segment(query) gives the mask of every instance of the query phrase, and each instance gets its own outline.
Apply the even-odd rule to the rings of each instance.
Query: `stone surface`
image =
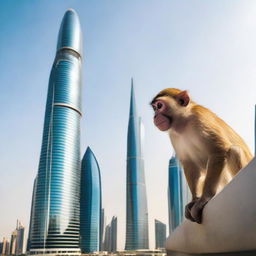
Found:
[[[256,250],[256,157],[250,163],[237,174],[229,184],[206,205],[203,214],[203,223],[199,224],[186,220],[175,230],[167,240],[166,244],[166,248],[169,253],[172,251],[187,253],[209,253],[234,252]]]

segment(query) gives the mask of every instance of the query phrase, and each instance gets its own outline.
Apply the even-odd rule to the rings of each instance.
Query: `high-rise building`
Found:
[[[14,230],[11,235],[10,250],[10,255],[16,255],[17,239],[17,230]]]
[[[63,18],[59,33],[56,54],[50,75],[46,107],[41,151],[33,204],[31,216],[31,223],[29,241],[29,254],[46,255],[50,253],[57,255],[80,255],[80,249],[79,239],[80,219],[80,171],[81,167],[80,148],[80,129],[81,107],[81,62],[82,40],[80,24],[77,14],[73,10],[68,9]]]
[[[168,190],[168,208],[169,214],[169,233],[170,233],[180,224],[184,217],[184,213],[186,204],[189,202],[190,198],[191,198],[189,189],[182,169],[177,158],[174,156],[170,159],[169,163],[169,167]]]
[[[0,246],[0,255],[3,256],[8,256],[10,253],[10,245],[7,239],[5,238],[3,238],[3,241]]]
[[[111,252],[116,252],[117,250],[117,217],[115,216],[113,216],[111,222]]]
[[[23,254],[24,246],[24,233],[25,229],[20,222],[20,221],[17,220],[17,226],[16,230],[17,232],[16,249],[16,255],[21,255]]]
[[[126,235],[125,250],[149,249],[148,234],[148,212],[146,190],[144,168],[144,163],[142,149],[143,132],[142,127],[141,119],[137,117],[135,99],[133,84],[133,79],[132,82],[131,89],[130,108],[129,121],[128,125],[127,148],[127,161],[126,194]]]
[[[169,163],[169,168],[168,189],[168,200],[169,220],[169,233],[170,233],[181,223],[182,217],[181,208],[182,210],[181,193],[180,187],[181,189],[180,174],[180,165],[178,161],[174,155],[170,160]]]
[[[81,175],[80,213],[80,244],[82,253],[89,253],[101,250],[100,249],[101,227],[101,180],[100,169],[97,161],[95,156],[89,146],[86,151],[82,160]]]
[[[10,246],[10,255],[21,255],[23,254],[24,244],[24,232],[25,228],[22,225],[18,219],[17,222],[16,229],[12,232]]]
[[[156,219],[155,220],[155,247],[156,249],[160,249],[165,248],[166,236],[166,224],[165,224],[160,221]]]
[[[113,216],[111,221],[106,227],[105,232],[104,247],[104,251],[112,252],[116,252],[117,250],[117,217],[115,216]]]

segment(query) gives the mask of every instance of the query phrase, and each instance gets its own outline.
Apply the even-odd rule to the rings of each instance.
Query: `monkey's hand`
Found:
[[[204,206],[207,204],[210,199],[211,198],[207,199],[201,198],[195,202],[192,207],[190,211],[191,216],[194,220],[196,222],[200,224],[202,223],[202,214]]]
[[[195,222],[195,220],[192,216],[191,214],[191,210],[193,206],[199,199],[197,196],[196,198],[194,198],[191,202],[186,205],[185,210],[185,217],[193,222]]]

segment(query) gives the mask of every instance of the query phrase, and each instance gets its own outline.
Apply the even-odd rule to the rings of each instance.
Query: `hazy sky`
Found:
[[[126,146],[131,76],[134,80],[138,114],[142,117],[145,128],[145,171],[149,210],[150,232],[150,247],[154,247],[154,229],[153,222],[155,218],[168,224],[167,215],[167,187],[168,163],[173,151],[166,133],[162,133],[152,125],[152,111],[149,106],[150,99],[160,90],[167,87],[174,87],[188,90],[193,100],[209,108],[234,128],[244,139],[254,153],[254,106],[256,102],[256,0],[218,0],[212,1],[186,0],[94,0],[74,1],[60,0],[48,1],[18,0],[1,1],[0,16],[0,29],[1,33],[0,48],[0,84],[1,88],[0,99],[0,153],[1,159],[0,164],[0,240],[4,236],[9,237],[14,228],[17,217],[28,228],[33,182],[37,172],[41,144],[46,96],[50,71],[54,59],[58,32],[61,20],[67,8],[74,8],[79,15],[83,33],[84,45],[83,74],[83,117],[81,123],[81,149],[83,155],[88,144],[97,158],[101,169],[103,189],[103,204],[109,222],[113,214],[118,216],[118,249],[124,248],[126,193],[125,181],[126,175]]]

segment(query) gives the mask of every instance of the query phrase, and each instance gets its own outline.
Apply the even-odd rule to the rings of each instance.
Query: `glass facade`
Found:
[[[142,141],[144,136],[142,126],[141,119],[137,117],[136,110],[134,91],[133,86],[133,80],[132,83],[131,90],[130,107],[130,111],[128,128],[127,145],[127,183],[126,187],[127,191],[126,206],[126,237],[125,250],[149,249],[148,236],[148,212],[146,190],[144,168],[144,164],[142,148]]]
[[[169,219],[169,233],[171,233],[178,226],[179,226],[182,221],[184,217],[185,208],[186,204],[190,201],[191,195],[190,197],[190,192],[182,169],[177,158],[174,156],[170,159],[169,163],[169,167],[168,190],[168,197]]]
[[[81,249],[82,253],[89,253],[101,250],[100,249],[101,227],[101,179],[99,166],[97,161],[93,153],[89,147],[88,147],[82,160],[81,177],[81,188],[80,211],[80,239]]]
[[[155,248],[158,249],[165,248],[166,236],[166,225],[160,221],[156,219],[155,220]]]
[[[80,129],[81,107],[81,32],[79,20],[77,15],[74,11],[69,9],[64,15],[59,33],[56,55],[50,75],[47,98],[41,151],[36,184],[34,192],[31,216],[31,224],[29,238],[29,254],[36,254],[40,253],[44,255],[54,251],[56,255],[60,252],[64,251],[72,255],[80,254],[79,241],[80,217],[80,171],[81,167],[80,154]]]

